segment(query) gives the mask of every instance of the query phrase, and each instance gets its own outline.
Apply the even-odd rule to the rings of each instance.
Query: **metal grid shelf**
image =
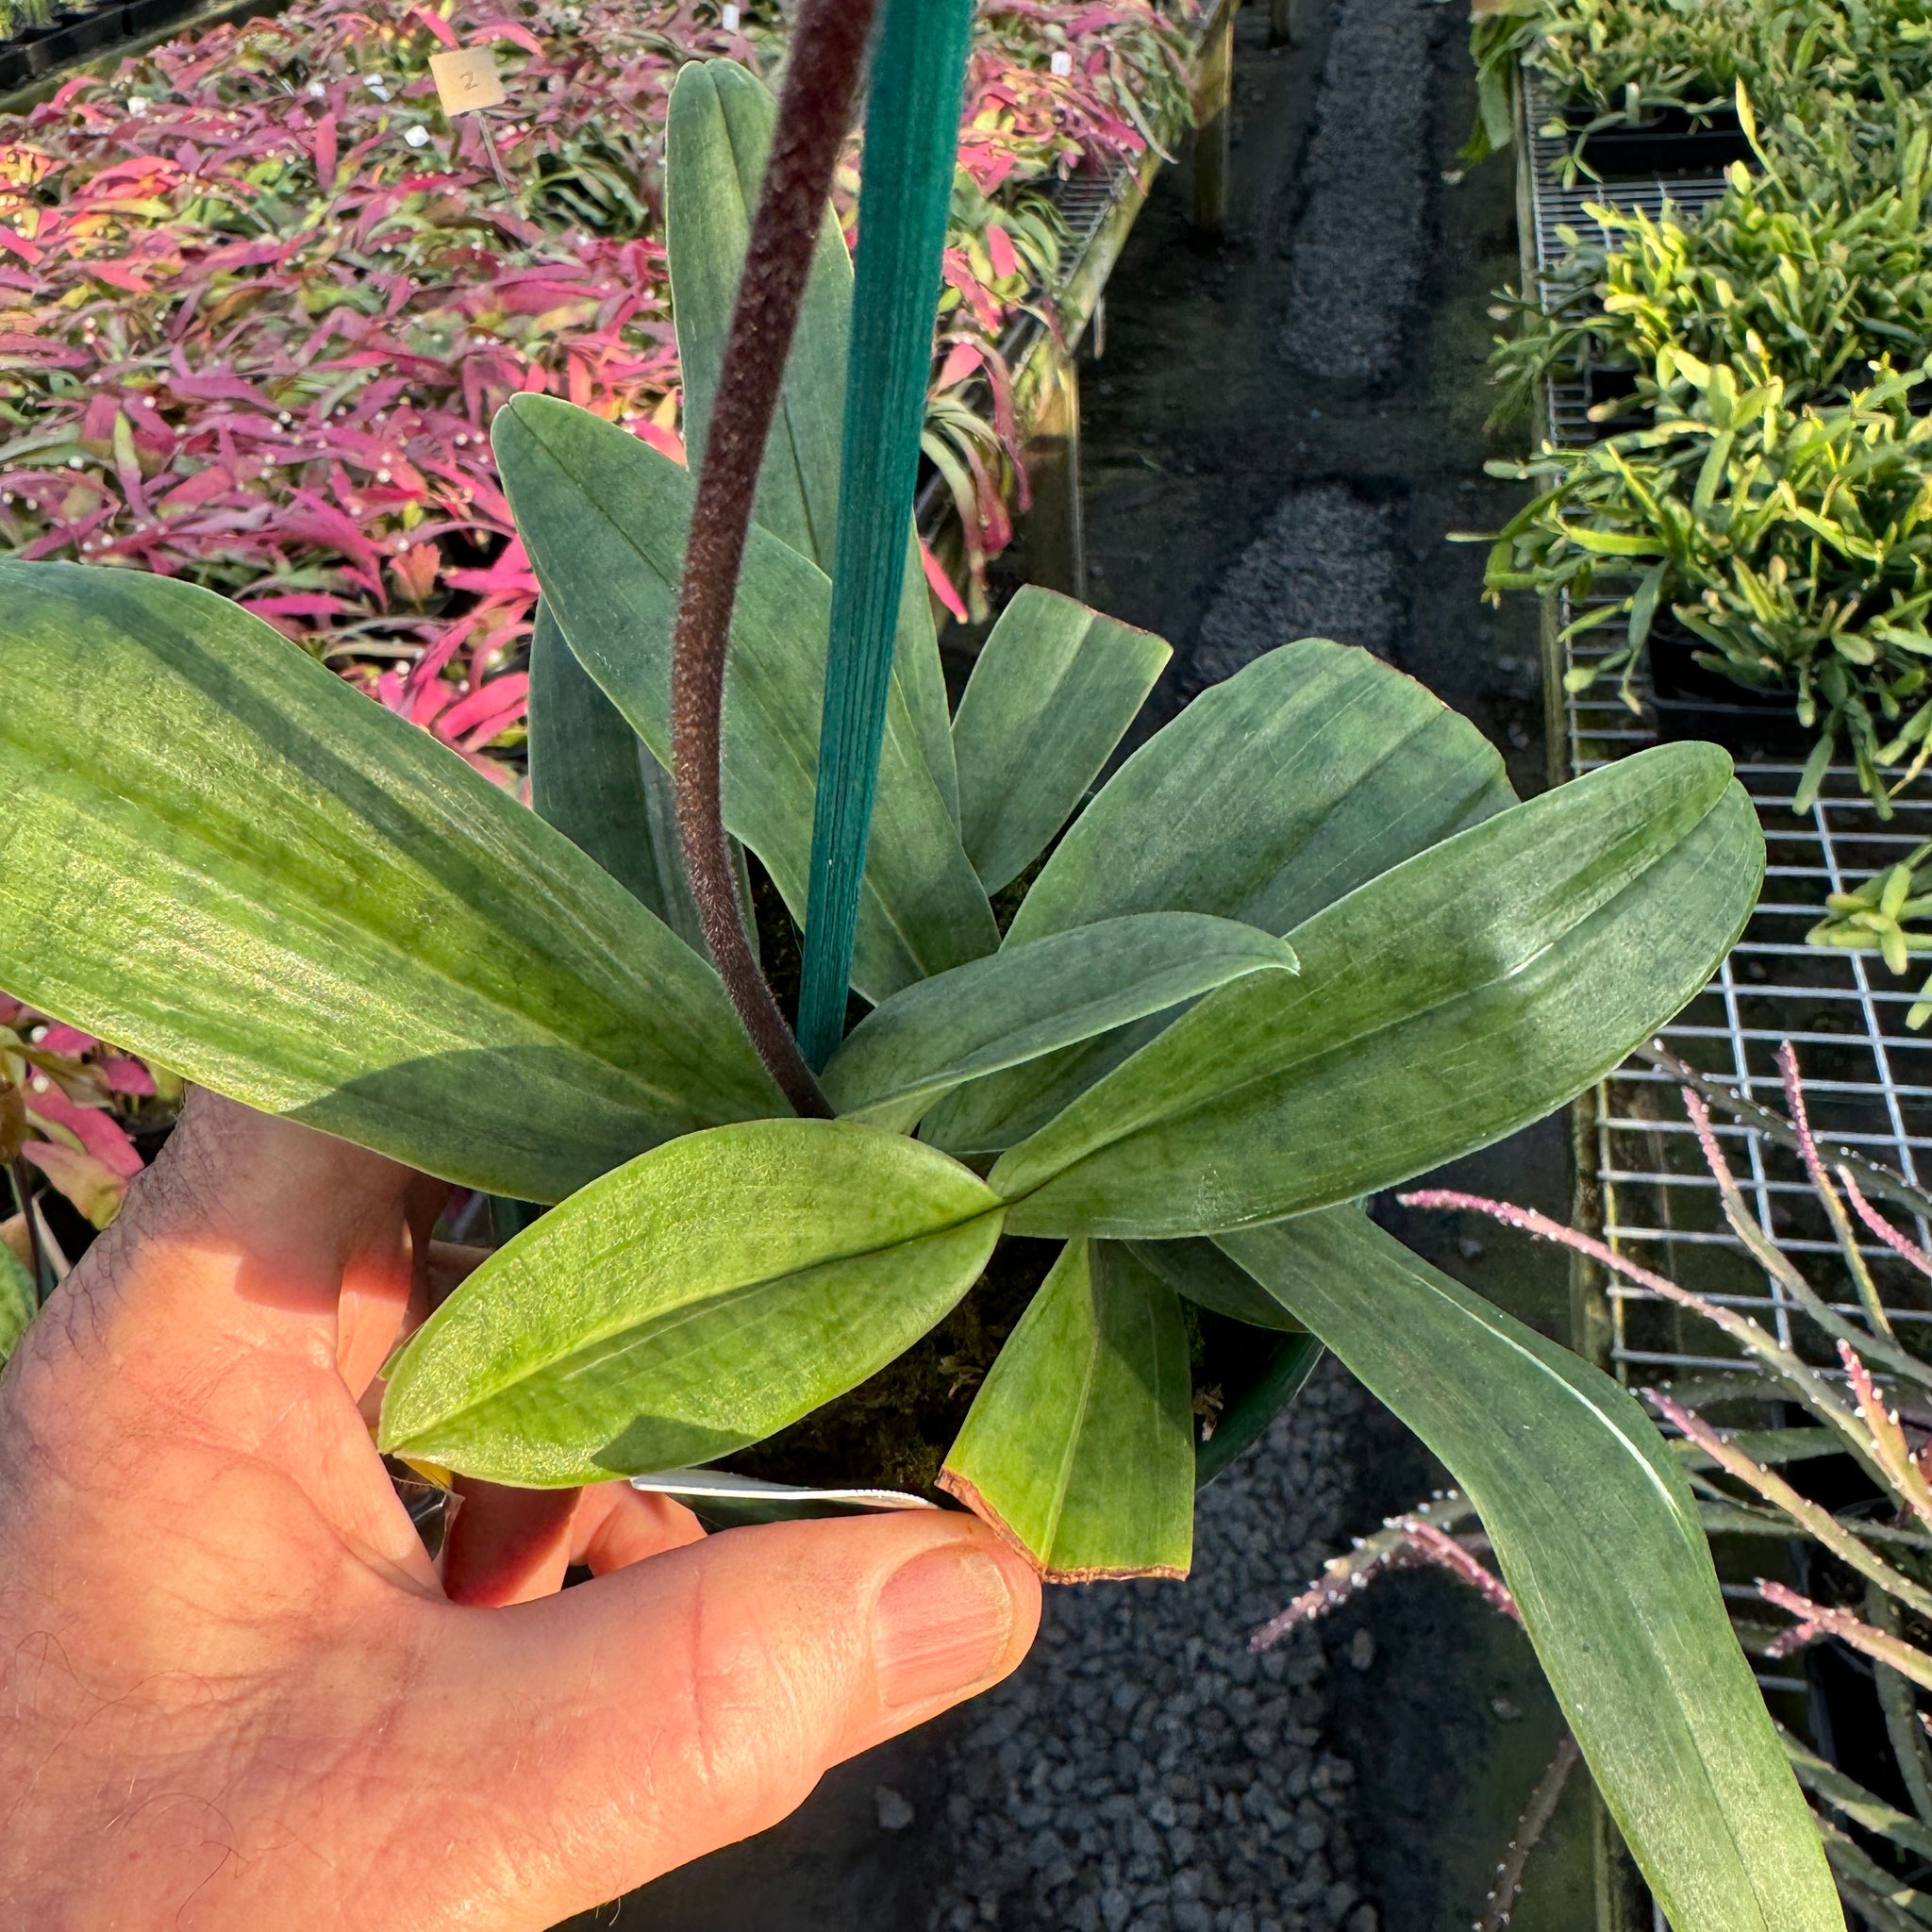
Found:
[[[1881,821],[1846,768],[1829,774],[1814,808],[1794,811],[1797,764],[1740,760],[1739,774],[1756,802],[1769,848],[1765,893],[1743,937],[1709,986],[1666,1031],[1662,1042],[1684,1061],[1764,1106],[1784,1108],[1774,1053],[1786,1039],[1797,1047],[1814,1129],[1824,1145],[1847,1147],[1917,1183],[1932,1178],[1932,1036],[1904,1026],[1920,980],[1894,978],[1877,958],[1804,943],[1828,892],[1857,885],[1932,835],[1932,799],[1906,797]],[[1578,1152],[1593,1184],[1605,1240],[1635,1260],[1751,1314],[1811,1354],[1807,1324],[1793,1324],[1784,1298],[1729,1230],[1673,1079],[1645,1061],[1633,1060],[1590,1096]],[[1719,175],[1563,185],[1567,142],[1534,131],[1550,118],[1549,104],[1524,89],[1524,271],[1543,291],[1565,252],[1558,227],[1586,231],[1594,222],[1588,206],[1694,211],[1723,193]],[[1657,742],[1645,675],[1632,677],[1633,711],[1611,678],[1570,693],[1565,675],[1610,655],[1598,632],[1569,644],[1560,636],[1573,612],[1564,605],[1547,613],[1545,676],[1562,691],[1561,745],[1569,774],[1578,774]],[[1761,1227],[1795,1257],[1819,1257],[1814,1280],[1837,1292],[1843,1270],[1796,1156],[1718,1113],[1715,1131]],[[1715,1329],[1637,1288],[1607,1287],[1608,1352],[1613,1372],[1630,1384],[1708,1375],[1738,1367],[1739,1356]],[[1581,382],[1552,383],[1544,398],[1545,434],[1562,443],[1594,440]],[[1932,1324],[1932,1300],[1888,1251],[1868,1257],[1902,1323]]]

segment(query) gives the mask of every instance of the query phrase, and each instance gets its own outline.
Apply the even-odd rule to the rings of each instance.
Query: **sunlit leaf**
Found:
[[[668,768],[670,641],[694,484],[689,474],[624,430],[553,398],[521,395],[498,413],[493,437],[507,489],[549,602],[575,655]],[[724,701],[724,795],[725,825],[760,858],[797,919],[804,918],[831,586],[818,567],[754,525],[735,607]],[[913,981],[993,950],[997,937],[990,907],[930,773],[904,701],[895,693],[889,707],[861,908],[854,984],[877,1001]]]
[[[560,1486],[703,1463],[761,1439],[872,1375],[940,1321],[979,1275],[1001,1227],[998,1201],[973,1173],[914,1141],[848,1122],[756,1122],[686,1137],[658,1149],[588,1187],[491,1256],[425,1323],[391,1369],[378,1437],[384,1449],[491,1480],[532,1487]]]
[[[1051,1580],[1068,1582],[1128,1576],[1185,1576],[1191,1565],[1194,1477],[1189,1345],[1178,1302],[1173,1293],[1117,1243],[1070,1242],[993,1364],[945,1461],[939,1483],[1020,1544]]]
[[[1671,1924],[1682,1932],[1836,1932],[1843,1924],[1816,1833],[1730,1624],[1689,1486],[1637,1403],[1609,1378],[1433,1269],[1354,1209],[1341,1208],[1219,1239],[1221,1245],[1313,1330],[1440,1457],[1476,1507],[1534,1646],[1607,1802]]]
[[[826,1094],[840,1111],[908,1131],[938,1096],[974,1077],[1011,1066],[1185,1000],[1257,971],[1294,971],[1294,955],[1286,943],[1241,924],[1195,914],[1169,913],[1124,917],[1051,936],[1024,949],[991,956],[908,988],[881,1005],[847,1037],[824,1072]]]
[[[1370,1192],[1496,1140],[1570,1100],[1681,1008],[1706,983],[1755,906],[1763,866],[1763,836],[1722,751],[1685,743],[1640,754],[1510,809],[1386,873],[1293,930],[1301,976],[1274,975],[1221,989],[1003,1158],[991,1174],[1020,1234],[1147,1239],[1212,1232],[1279,1219]]]
[[[449,1179],[526,1200],[553,1200],[671,1134],[783,1109],[710,969],[575,846],[424,733],[362,696],[266,625],[211,592],[136,572],[0,561],[0,793],[29,804],[0,824],[0,985],[43,1010],[259,1108],[291,1116]]]
[[[962,837],[988,892],[996,892],[1038,858],[1075,808],[1133,719],[1172,653],[1163,641],[1039,587],[1026,586],[1008,605],[980,652],[952,728],[959,773]]]

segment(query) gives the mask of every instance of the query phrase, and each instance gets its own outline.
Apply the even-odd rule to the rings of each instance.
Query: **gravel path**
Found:
[[[1191,686],[1197,689],[1231,675],[1254,658],[1288,640],[1317,635],[1363,646],[1386,658],[1395,644],[1403,609],[1390,517],[1386,508],[1367,503],[1341,482],[1324,482],[1291,491],[1282,501],[1219,589],[1205,617],[1190,667]]]
[[[1293,1595],[1345,1540],[1350,1475],[1341,1453],[1366,1402],[1357,1385],[1330,1360],[1258,1447],[1200,1495],[1191,1580],[1052,1591],[1040,1643],[1017,1677],[983,1701],[947,1763],[946,1840],[934,1863],[951,1874],[929,1919],[930,1932],[963,1932],[984,1924],[1025,1932],[1377,1932],[1375,1907],[1358,1900],[1349,1826],[1356,1771],[1324,1740],[1325,1659],[1317,1633],[1307,1630],[1260,1658],[1246,1650],[1248,1631]]]
[[[1376,382],[1394,374],[1403,352],[1404,325],[1421,285],[1427,188],[1425,173],[1433,8],[1424,0],[1343,0],[1324,65],[1318,124],[1305,172],[1308,199],[1293,242],[1293,288],[1281,346],[1293,363],[1318,376]]]

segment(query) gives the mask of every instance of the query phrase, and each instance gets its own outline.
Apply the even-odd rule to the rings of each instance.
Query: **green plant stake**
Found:
[[[814,816],[799,1035],[808,1061],[823,1068],[842,1035],[906,558],[905,534],[911,509],[930,367],[934,298],[952,189],[957,133],[973,16],[972,0],[888,0],[868,108],[858,253],[842,441],[841,498]]]

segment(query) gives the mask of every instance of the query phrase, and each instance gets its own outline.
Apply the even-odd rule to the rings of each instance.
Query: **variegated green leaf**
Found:
[[[669,763],[670,641],[694,484],[688,473],[623,429],[556,399],[521,395],[500,411],[492,433],[504,481],[548,601],[573,651],[664,765]],[[753,526],[737,596],[724,698],[724,797],[726,827],[758,855],[797,919],[805,915],[830,587],[822,571],[765,531]],[[990,907],[926,764],[905,704],[895,691],[889,708],[861,909],[854,984],[874,1002],[916,980],[992,951],[998,939]]]
[[[589,1186],[497,1251],[433,1313],[391,1367],[378,1434],[382,1448],[482,1478],[530,1487],[561,1486],[702,1463],[759,1440],[860,1382],[899,1355],[945,1314],[979,1275],[1001,1227],[998,1202],[971,1171],[903,1137],[847,1122],[762,1121],[685,1137]]]
[[[1843,1923],[1818,1838],[1727,1616],[1690,1490],[1639,1405],[1611,1379],[1439,1273],[1350,1208],[1219,1238],[1219,1244],[1318,1335],[1440,1457],[1478,1509],[1530,1639],[1606,1800],[1671,1924],[1683,1932],[1839,1932]]]
[[[1292,949],[1253,927],[1199,914],[1169,913],[1130,916],[1055,935],[1021,951],[996,954],[905,989],[882,1004],[847,1037],[824,1071],[825,1091],[839,1111],[908,1132],[938,1097],[967,1080],[1026,1060],[1259,971],[1294,971]]]
[[[1172,653],[1164,641],[1046,590],[1028,585],[1004,609],[975,664],[952,728],[958,764],[962,837],[986,891],[996,893],[1035,860],[1065,824],[1138,712]]]
[[[37,1007],[263,1110],[285,1114],[443,1177],[518,1199],[555,1200],[661,1139],[783,1108],[710,968],[575,846],[430,737],[361,695],[281,635],[227,600],[180,582],[124,570],[0,562],[0,794],[22,803],[0,819],[0,985]]]
[[[1051,1581],[1073,1582],[1128,1576],[1185,1576],[1191,1564],[1194,1478],[1190,1357],[1185,1326],[1175,1296],[1119,1244],[1070,1242],[997,1357],[947,1458],[939,1482],[1026,1550]]]
[[[532,802],[539,814],[597,862],[701,956],[708,950],[682,861],[670,779],[636,733],[572,655],[546,605],[540,601],[530,647],[528,748]]]
[[[1009,950],[1063,928],[1132,912],[1182,908],[1237,919],[1280,933],[1391,867],[1512,803],[1500,757],[1474,727],[1417,684],[1364,652],[1307,639],[1269,653],[1201,696],[1123,764],[1065,836],[1030,889],[1004,943]],[[1170,1024],[1170,1013],[961,1088],[936,1107],[923,1127],[926,1139],[961,1156],[1002,1151],[1039,1128]]]
[[[1236,983],[1208,998],[998,1163],[991,1174],[1020,1234],[1157,1239],[1255,1225],[1365,1194],[1479,1147],[1556,1108],[1610,1069],[1701,990],[1750,916],[1763,871],[1763,841],[1752,806],[1715,746],[1682,744],[1644,752],[1500,814],[1381,875],[1293,930],[1302,975]]]

